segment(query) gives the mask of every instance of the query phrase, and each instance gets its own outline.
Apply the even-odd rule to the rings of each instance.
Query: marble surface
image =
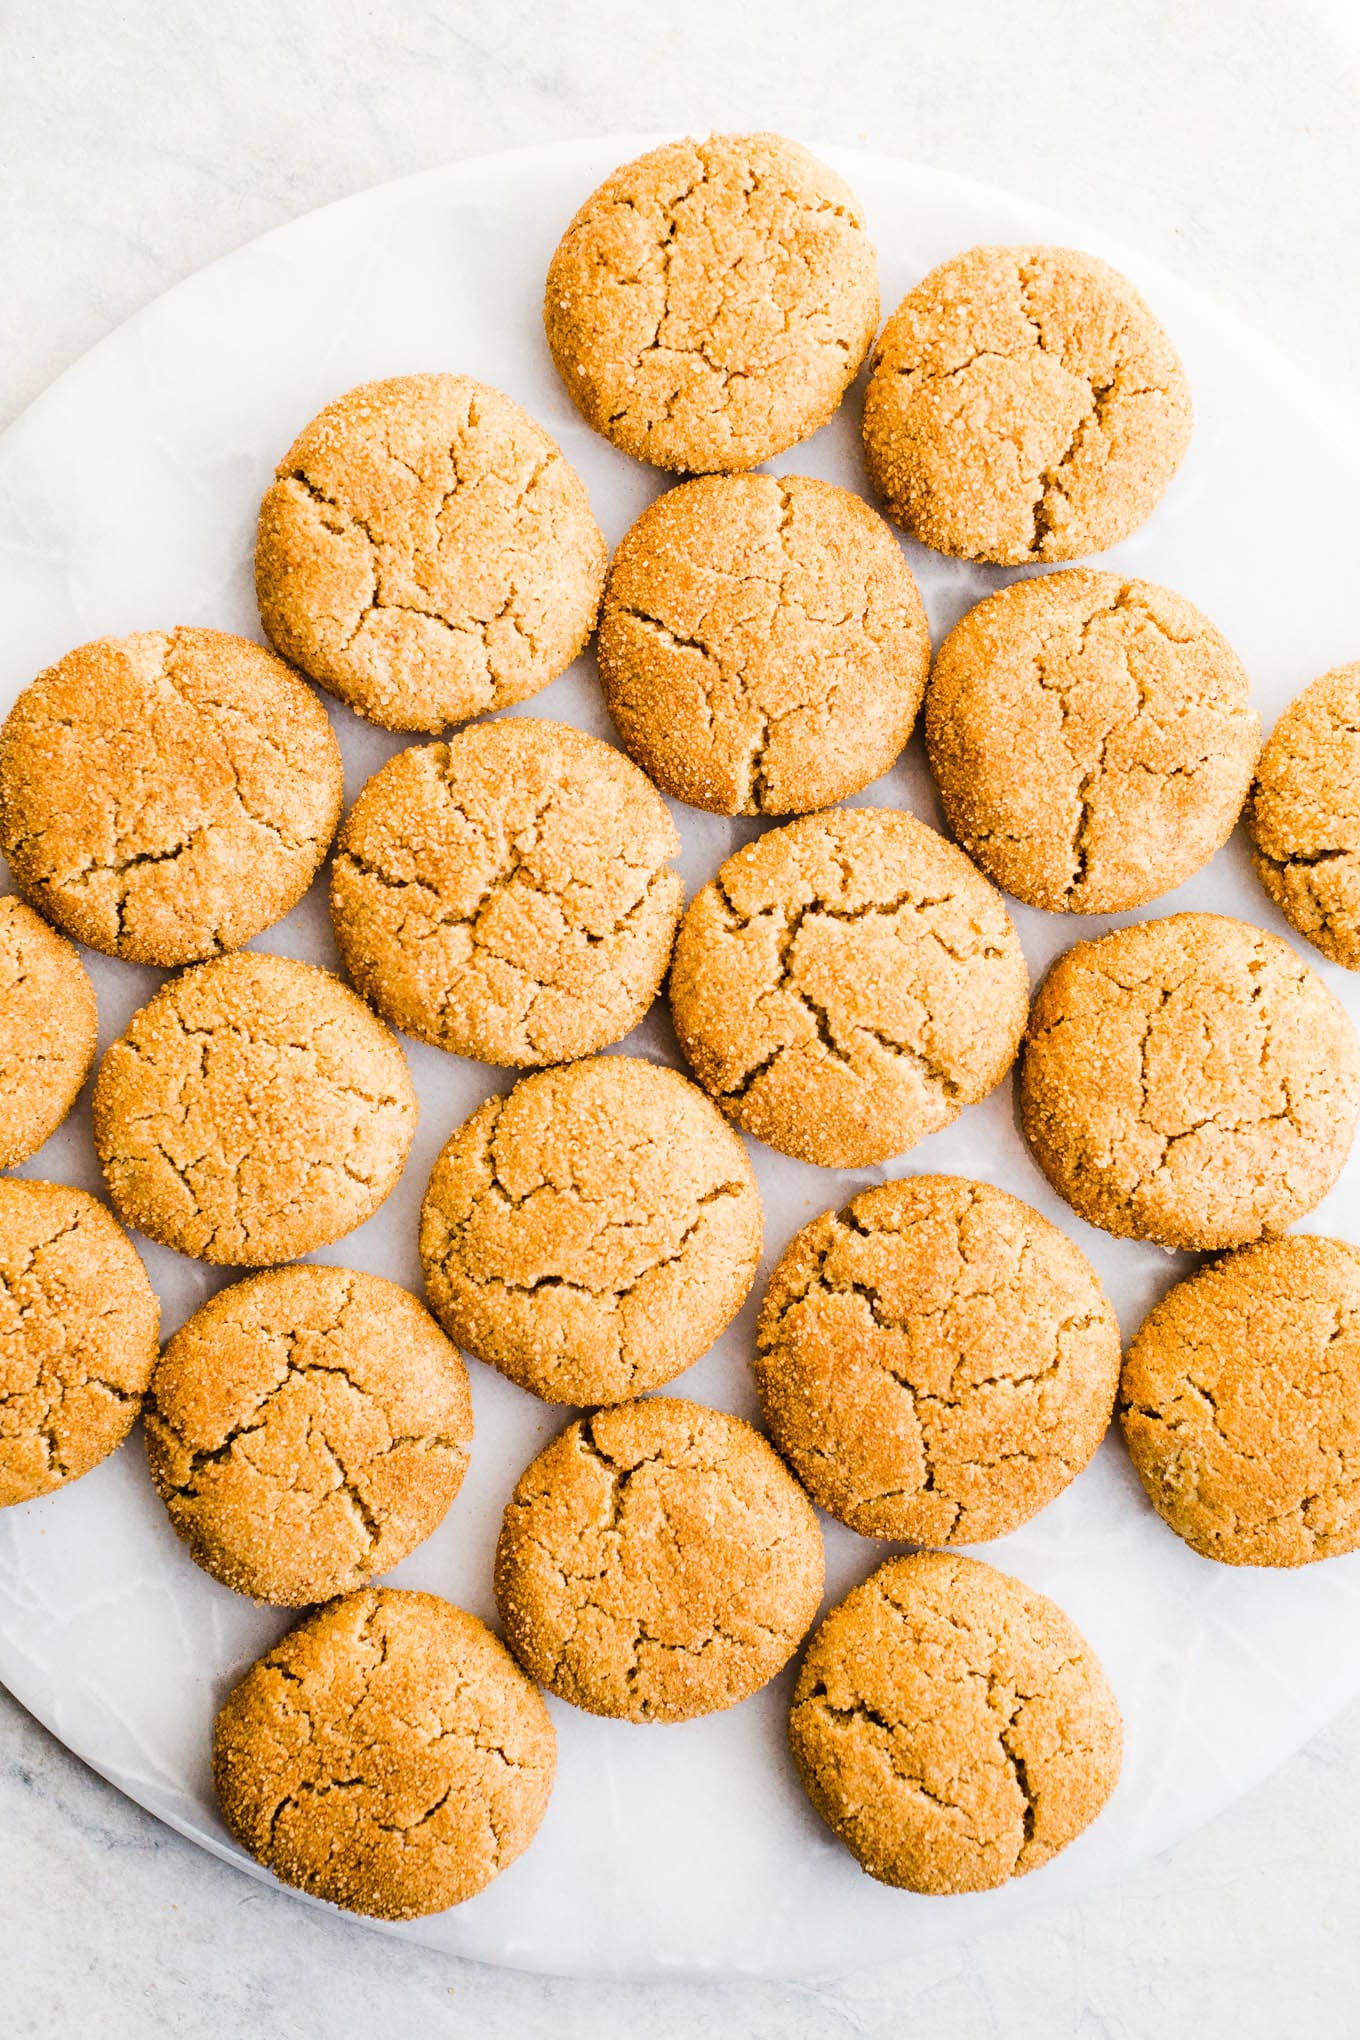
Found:
[[[1289,347],[1304,373],[1354,384],[1360,288],[1352,260],[1360,192],[1351,116],[1358,66],[1343,7],[1095,7],[963,5],[950,11],[865,4],[689,8],[641,27],[635,7],[595,4],[575,8],[239,4],[229,45],[213,39],[201,9],[135,0],[114,10],[9,0],[0,16],[0,126],[10,204],[0,229],[9,316],[0,382],[0,417],[7,417],[89,342],[158,289],[253,233],[352,188],[461,153],[594,129],[767,123],[953,166],[1066,205],[1209,286]],[[824,1987],[563,1985],[471,1968],[322,1920],[206,1861],[95,1780],[6,1702],[0,1715],[0,1889],[7,1930],[5,2028],[20,2033],[365,2032],[379,2016],[393,2029],[503,2034],[704,2031],[761,2034],[1138,2034],[1349,2030],[1357,1974],[1354,1933],[1336,1931],[1359,1899],[1360,1719],[1344,1719],[1274,1781],[1163,1862],[1073,1908],[960,1950]]]

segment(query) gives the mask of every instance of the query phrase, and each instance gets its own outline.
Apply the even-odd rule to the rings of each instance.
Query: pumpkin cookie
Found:
[[[187,971],[164,985],[102,1058],[93,1096],[93,1137],[115,1207],[127,1223],[160,1243],[218,1264],[262,1265],[285,1261],[338,1239],[371,1217],[400,1176],[415,1130],[418,1101],[397,1042],[356,996],[327,972],[283,956],[242,952]]]
[[[1280,718],[1262,754],[1245,819],[1254,845],[1254,865],[1264,887],[1293,927],[1332,960],[1351,970],[1360,969],[1360,662],[1333,671],[1310,685]]]
[[[1346,1010],[1286,943],[1260,929],[1223,916],[1187,913],[1122,929],[1071,949],[1054,964],[1035,998],[1022,1059],[1019,1096],[1023,1131],[1048,1182],[1087,1220],[1118,1236],[1148,1239],[1170,1247],[1215,1251],[1281,1232],[1316,1206],[1333,1184],[1349,1152],[1360,1103],[1360,1051]]]
[[[96,1048],[97,1011],[94,989],[75,949],[16,897],[0,897],[0,1168],[12,1168],[38,1151],[67,1116],[91,1066]]]
[[[953,1554],[923,1553],[887,1562],[828,1615],[813,1636],[800,1672],[789,1722],[793,1758],[813,1806],[870,1875],[889,1885],[937,1896],[993,1889],[1042,1865],[1064,1849],[1100,1812],[1119,1778],[1123,1730],[1117,1702],[1089,1645],[1055,1603],[990,1565]]]
[[[332,869],[331,904],[337,944],[355,986],[394,1026],[451,1052],[505,1066],[560,1062],[593,1052],[627,1034],[649,1010],[666,971],[682,898],[682,883],[666,862],[679,848],[679,837],[663,802],[640,771],[611,746],[563,724],[513,717],[463,731],[448,743],[399,752],[368,782],[345,820]]]
[[[859,791],[891,766],[911,733],[929,665],[929,632],[920,596],[894,535],[861,499],[822,480],[743,475],[702,477],[660,496],[627,532],[610,566],[597,650],[605,697],[626,747],[664,792],[702,808],[725,814],[806,812]]]
[[[747,469],[809,436],[831,417],[864,358],[878,324],[877,264],[855,197],[839,177],[801,146],[773,134],[727,135],[671,143],[621,167],[586,200],[569,225],[549,267],[543,308],[548,343],[565,386],[591,426],[625,451],[662,468],[699,472]]]
[[[607,553],[583,484],[548,434],[507,396],[467,377],[427,373],[364,384],[331,403],[306,427],[282,460],[261,505],[255,578],[261,618],[271,642],[288,658],[365,718],[390,729],[431,731],[528,698],[562,673],[583,648],[596,621]]]
[[[200,1566],[234,1590],[279,1605],[309,1605],[349,1591],[394,1567],[441,1523],[463,1479],[472,1435],[472,1411],[464,1363],[414,1296],[373,1275],[330,1266],[299,1265],[261,1273],[216,1294],[169,1340],[155,1373],[144,1423],[151,1477],[177,1531]]]
[[[763,1438],[738,1418],[679,1399],[643,1398],[574,1422],[535,1459],[514,1488],[497,1548],[494,1587],[508,1642],[527,1672],[556,1694],[593,1713],[642,1721],[678,1721],[731,1707],[765,1685],[789,1659],[814,1618],[823,1587],[823,1548],[812,1507]]]
[[[1003,564],[1070,560],[1114,546],[1153,512],[1185,453],[1191,426],[1190,398],[1180,362],[1164,330],[1126,278],[1092,256],[1062,248],[982,246],[962,253],[934,269],[904,299],[880,335],[864,407],[863,434],[869,473],[890,514],[922,542],[948,555]]]
[[[43,1495],[90,1471],[119,1445],[135,1422],[157,1358],[158,1304],[136,1251],[105,1207],[84,1192],[54,1183],[8,1178],[0,1181],[0,1508]]]
[[[252,1666],[224,1703],[214,1726],[213,1777],[224,1821],[237,1842],[281,1881],[353,1912],[393,1920],[425,1916],[462,1902],[484,1888],[529,1845],[545,1813],[555,1770],[555,1737],[544,1700],[483,1623],[433,1594],[372,1588],[330,1603],[301,1623]]]
[[[963,1107],[991,1091],[1010,1068],[1024,1023],[1028,984],[1024,953],[999,896],[957,849],[909,814],[884,809],[849,809],[811,816],[765,834],[729,858],[689,905],[677,941],[669,991],[679,1040],[700,1081],[737,1125],[786,1154],[829,1166],[856,1166],[885,1160],[953,1121]]]
[[[950,831],[993,881],[1025,904],[1054,911],[1113,914],[1144,905],[1190,878],[1227,840],[1243,807],[1259,745],[1260,719],[1250,707],[1248,678],[1228,644],[1194,606],[1166,589],[1104,573],[1076,570],[1019,581],[981,602],[950,632],[935,661],[925,708],[928,755]]]
[[[761,1243],[761,1208],[755,1177],[743,1145],[703,1093],[672,1070],[618,1055],[583,1061],[523,1078],[507,1098],[490,1098],[454,1134],[435,1165],[421,1215],[420,1248],[430,1303],[453,1340],[545,1400],[590,1405],[615,1402],[670,1381],[706,1351],[735,1316],[754,1279]]]
[[[1119,1327],[1093,1269],[1072,1242],[1034,1210],[1000,1189],[950,1176],[923,1176],[878,1184],[798,1232],[773,1273],[757,1327],[756,1380],[769,1433],[815,1502],[862,1534],[929,1544],[979,1542],[1008,1533],[1046,1506],[1089,1461],[1111,1421],[1120,1367]]]

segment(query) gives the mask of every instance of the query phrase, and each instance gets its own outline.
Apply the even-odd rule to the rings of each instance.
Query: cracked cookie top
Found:
[[[304,895],[330,844],[343,800],[340,750],[323,709],[303,680],[259,645],[218,631],[182,628],[95,640],[71,652],[22,691],[0,732],[0,842],[21,892],[65,933],[126,961],[171,967],[237,948],[285,914]]]
[[[983,246],[962,253],[934,269],[904,299],[879,338],[864,407],[863,434],[869,473],[891,516],[925,544],[952,556],[1003,564],[1070,560],[1114,546],[1153,512],[1185,452],[1192,422],[1189,393],[1178,357],[1163,329],[1127,280],[1095,257],[1062,248]]]
[[[667,1383],[704,1353],[732,1320],[752,1285],[761,1248],[761,1201],[744,1145],[701,1091],[675,1072],[631,1057],[593,1058],[523,1078],[507,1097],[489,1099],[455,1132],[437,1160],[421,1214],[420,1249],[430,1303],[452,1339],[547,1401],[591,1405],[612,1403]]]
[[[93,1134],[112,1201],[124,1221],[160,1243],[218,1264],[264,1265],[289,1260],[335,1240],[364,1222],[384,1200],[403,1168],[416,1125],[417,1098],[398,1043],[360,1000],[328,972],[284,956],[242,951],[173,977],[133,1019],[102,1059],[93,1094]]]
[[[757,1325],[756,1379],[769,1434],[815,1501],[859,1533],[927,1544],[974,1543],[1007,1534],[1047,1505],[1090,1460],[1111,1421],[1120,1366],[1120,1329],[1093,1269],[1074,1244],[1032,1208],[990,1185],[947,1176],[919,1176],[876,1185],[798,1232],[774,1270]]]
[[[82,1191],[47,1182],[10,1178],[0,1180],[0,1508],[41,1496],[90,1471],[122,1442],[136,1419],[157,1358],[159,1308],[139,1256],[105,1206]]]
[[[884,1564],[827,1616],[811,1639],[798,1679],[789,1724],[793,1757],[812,1805],[870,1875],[891,1886],[940,1895],[990,1890],[1038,1867],[1066,1847],[1099,1813],[1119,1779],[1123,1731],[1117,1702],[1088,1643],[1053,1601],[983,1562],[951,1554],[923,1553]]]
[[[819,479],[743,475],[701,478],[664,493],[634,524],[613,555],[596,649],[605,696],[626,747],[665,793],[716,813],[781,814],[825,807],[866,786],[893,763],[911,733],[930,661],[929,632],[920,596],[893,533],[862,499]]]
[[[1261,721],[1249,704],[1248,677],[1228,644],[1196,607],[1163,587],[1106,573],[1075,570],[1021,580],[981,602],[954,627],[936,657],[927,696],[925,726],[928,755],[950,830],[989,877],[1023,903],[1053,911],[1115,913],[1144,905],[1190,878],[1227,840],[1242,808],[1258,750]]]
[[[1029,981],[1020,942],[999,895],[960,851],[910,814],[886,809],[842,809],[796,821],[760,837],[728,859],[688,907],[677,941],[669,991],[679,1040],[701,1083],[736,1124],[786,1154],[831,1167],[884,1161],[949,1123],[1002,1080],[1014,1058],[1025,1017]]]
[[[583,484],[550,436],[509,397],[467,377],[429,373],[364,384],[332,402],[304,429],[279,466],[261,506],[256,557],[257,592],[263,628],[279,651],[366,719],[393,730],[430,731],[524,700],[560,675],[583,648],[596,621],[607,553]]]
[[[473,1616],[428,1593],[373,1588],[333,1601],[304,1621],[254,1664],[229,1695],[215,1721],[213,1778],[224,1821],[239,1845],[285,1883],[359,1914],[395,1920],[424,1916],[460,1903],[484,1888],[530,1844],[545,1813],[555,1771],[555,1736],[544,1700],[495,1636]]]
[[[879,308],[876,259],[855,196],[838,176],[801,146],[769,134],[719,135],[669,144],[621,167],[586,200],[569,225],[549,267],[543,308],[548,343],[566,388],[590,424],[624,451],[662,468],[699,473],[747,469],[807,437],[830,419],[872,344]]]
[[[680,840],[664,803],[642,773],[614,747],[563,724],[514,716],[465,730],[445,744],[414,747],[396,755],[368,782],[344,822],[332,870],[331,905],[337,943],[352,982],[395,1027],[449,1051],[501,1065],[551,1064],[591,1053],[626,1035],[651,1007],[667,967],[682,898],[681,880],[667,865]]]
[[[168,1342],[154,1375],[144,1423],[150,1473],[175,1529],[199,1565],[234,1590],[277,1605],[307,1606],[362,1586],[394,1566],[439,1526],[462,1481],[472,1438],[472,1411],[465,1367],[458,1354],[414,1296],[378,1276],[330,1266],[299,1265],[261,1273],[215,1294]]]
[[[509,1645],[525,1669],[549,1691],[593,1713],[639,1721],[679,1721],[731,1707],[765,1685],[787,1662],[815,1616],[824,1583],[821,1539],[812,1506],[763,1437],[738,1418],[680,1399],[645,1398],[596,1413],[569,1426],[527,1467],[508,1504],[496,1553],[495,1593]]]
[[[96,1048],[97,1013],[94,989],[74,947],[15,896],[0,897],[0,1168],[12,1168],[35,1154],[66,1118],[91,1066]]]
[[[1349,969],[1360,969],[1360,662],[1331,671],[1308,687],[1282,715],[1262,753],[1245,818],[1254,846],[1254,865],[1263,885],[1292,926],[1332,960]]]
[[[1175,1532],[1203,1556],[1234,1565],[1292,1566],[1354,1550],[1360,1534],[1360,1249],[1325,1237],[1297,1235],[1248,1247],[1199,1270],[1175,1286],[1145,1320],[1129,1347],[1120,1388],[1121,1420],[1133,1463],[1154,1506]]]
[[[1320,979],[1284,941],[1256,927],[1217,914],[1187,913],[1132,926],[1075,946],[1055,962],[1035,997],[1023,1053],[1019,1088],[1022,1129],[1045,1176],[1081,1217],[1111,1233],[1184,1249],[1217,1251],[1283,1231],[1319,1203],[1337,1177],[1350,1149],[1360,1103],[1360,1050],[1348,1014]]]

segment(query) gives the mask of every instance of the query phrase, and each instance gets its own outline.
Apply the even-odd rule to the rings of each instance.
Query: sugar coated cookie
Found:
[[[36,1153],[67,1116],[91,1066],[96,1048],[97,1019],[95,991],[74,947],[15,896],[0,897],[0,1168],[12,1168]]]
[[[1291,925],[1331,960],[1351,970],[1360,969],[1360,662],[1330,672],[1308,687],[1279,720],[1261,756],[1246,815],[1258,877]]]

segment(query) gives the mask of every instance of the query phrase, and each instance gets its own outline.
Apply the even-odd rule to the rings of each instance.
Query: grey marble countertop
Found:
[[[473,152],[598,131],[761,126],[912,156],[1047,200],[1120,236],[1210,290],[1282,345],[1305,376],[1353,401],[1360,386],[1360,13],[1351,0],[992,0],[699,0],[651,11],[630,0],[501,0],[493,7],[417,0],[237,0],[228,13],[198,0],[4,0],[0,8],[0,273],[7,316],[0,356],[0,424],[89,345],[161,289],[264,229],[376,181]],[[607,2035],[928,2036],[935,2040],[1350,2033],[1360,1978],[1360,1704],[1228,1815],[1114,1888],[966,1947],[816,1987],[748,1983],[606,1985],[528,1978],[452,1962],[306,1910],[241,1878],[165,1830],[73,1759],[0,1691],[0,2031],[7,2035],[249,2035],[474,2034],[485,2040],[607,2040]],[[1268,567],[1272,503],[1262,502],[1262,570]]]

